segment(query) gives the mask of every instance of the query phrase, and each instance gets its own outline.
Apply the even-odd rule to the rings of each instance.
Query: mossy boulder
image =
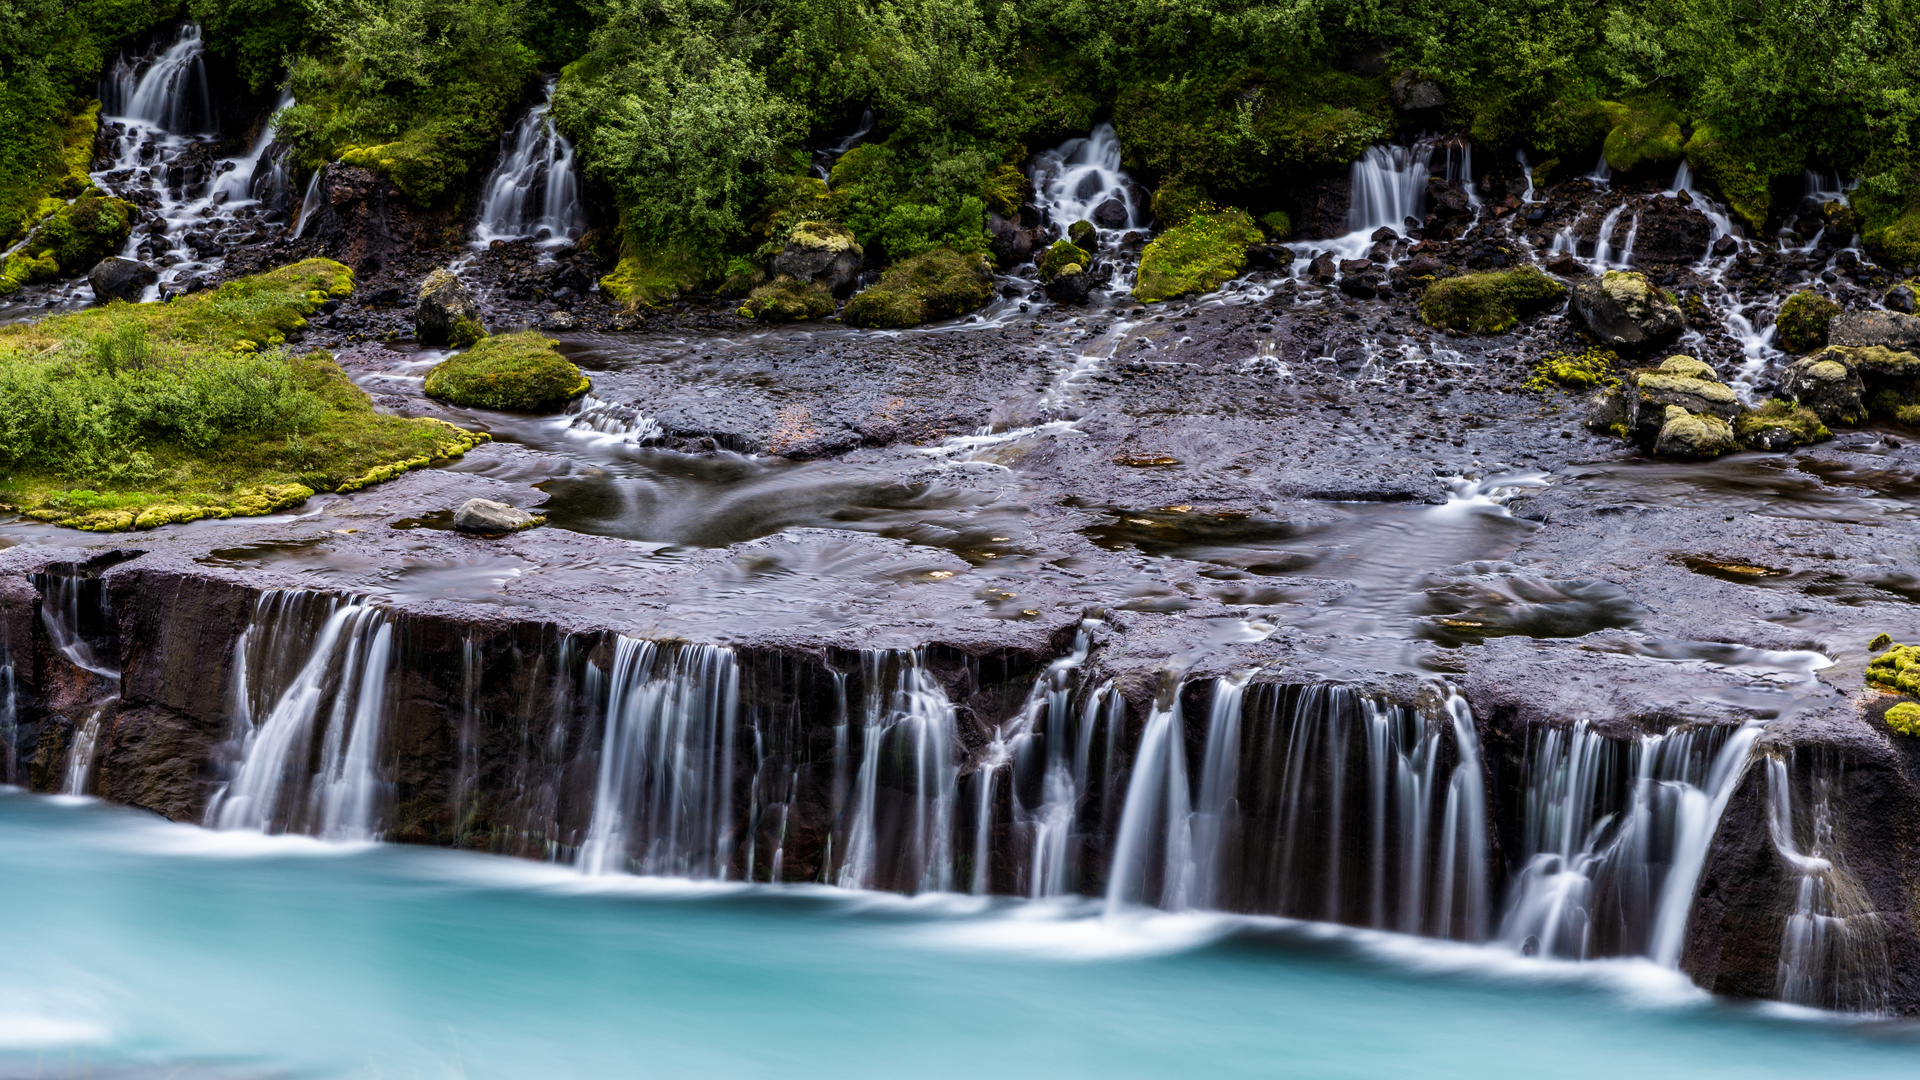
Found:
[[[1920,695],[1920,646],[1896,644],[1869,662],[1864,675],[1868,683],[1910,695]]]
[[[1036,261],[1040,279],[1043,283],[1051,281],[1072,266],[1085,270],[1092,266],[1092,256],[1090,251],[1063,239],[1055,241]]]
[[[1609,110],[1615,124],[1604,139],[1603,152],[1610,167],[1618,172],[1629,173],[1651,167],[1676,163],[1682,158],[1686,141],[1677,110],[1665,103],[1655,102],[1636,106],[1622,105]]]
[[[1827,345],[1829,325],[1841,310],[1837,304],[1821,294],[1810,291],[1801,291],[1790,296],[1783,304],[1775,320],[1777,343],[1785,350],[1795,353],[1805,353]]]
[[[456,275],[446,269],[436,269],[424,279],[418,291],[414,318],[417,340],[428,345],[450,345],[459,349],[471,345],[486,335],[479,308],[470,293]]]
[[[1626,371],[1618,385],[1607,386],[1592,399],[1586,423],[1595,431],[1630,439],[1644,448],[1674,456],[1711,457],[1732,448],[1735,434],[1731,424],[1743,412],[1736,392],[1716,378],[1710,366],[1690,356],[1675,355],[1653,368]],[[1715,422],[1707,425],[1695,424],[1688,418],[1704,418]]]
[[[1504,333],[1514,327],[1523,315],[1544,310],[1560,302],[1568,294],[1565,286],[1531,265],[1514,269],[1467,274],[1436,281],[1424,291],[1419,302],[1420,318],[1430,326],[1467,333],[1486,334]]]
[[[1185,222],[1162,233],[1148,245],[1142,255],[1133,295],[1145,303],[1179,296],[1212,291],[1241,272],[1247,264],[1247,250],[1265,239],[1249,214],[1236,208],[1194,213]]]
[[[835,307],[834,298],[825,286],[796,280],[790,277],[783,277],[753,289],[737,312],[744,317],[769,322],[797,321],[824,317],[832,313]]]
[[[1571,310],[1601,345],[1624,355],[1642,354],[1669,343],[1677,337],[1685,325],[1685,316],[1670,296],[1639,272],[1609,271],[1600,277],[1583,279],[1572,289]]]
[[[1783,374],[1781,391],[1819,414],[1827,423],[1860,424],[1872,416],[1920,426],[1920,355],[1879,345],[1865,346],[1832,345],[1790,363]]]
[[[618,303],[629,308],[660,305],[717,277],[716,270],[695,252],[674,244],[633,244],[630,239],[614,269],[600,279],[601,289]]]
[[[1097,249],[1097,231],[1093,223],[1083,219],[1073,222],[1068,228],[1068,241],[1077,247],[1085,251],[1091,252]]]
[[[1699,459],[1716,457],[1736,448],[1738,444],[1732,426],[1720,417],[1695,413],[1676,405],[1668,405],[1665,409],[1662,423],[1653,445],[1653,452],[1662,456]]]
[[[1742,413],[1734,420],[1734,430],[1743,445],[1759,450],[1776,451],[1812,444],[1831,438],[1831,432],[1812,409],[1786,401],[1774,400],[1757,409]]]
[[[987,304],[993,295],[991,268],[984,256],[962,254],[946,248],[937,248],[898,262],[888,268],[874,285],[852,297],[841,316],[850,325],[874,328],[904,328],[953,317]]]
[[[785,276],[804,284],[818,284],[831,293],[841,294],[855,283],[865,254],[850,229],[836,223],[817,221],[802,221],[793,228],[781,252],[771,260],[771,269],[776,276]]]
[[[523,412],[552,412],[591,389],[591,381],[574,365],[558,353],[552,340],[530,330],[484,338],[470,349],[435,366],[424,380],[427,395],[456,405]]]
[[[1920,737],[1920,703],[1910,702],[1900,702],[1889,707],[1883,715],[1883,720],[1895,733],[1911,737]]]
[[[1260,216],[1259,222],[1271,240],[1280,241],[1289,238],[1292,233],[1292,223],[1288,214],[1283,211],[1272,211]]]

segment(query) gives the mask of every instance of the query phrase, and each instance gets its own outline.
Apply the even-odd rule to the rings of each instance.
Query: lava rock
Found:
[[[1560,251],[1552,254],[1548,259],[1546,265],[1548,271],[1558,276],[1569,277],[1586,275],[1587,269],[1571,252]]]
[[[1640,354],[1672,341],[1685,326],[1685,317],[1669,295],[1654,285],[1642,273],[1611,271],[1599,278],[1590,278],[1574,286],[1571,306],[1576,315],[1604,346],[1625,354]]]
[[[158,280],[158,273],[153,267],[138,261],[121,257],[110,257],[99,262],[87,273],[88,281],[98,301],[104,303],[113,300],[138,302],[145,288]]]
[[[1338,264],[1331,253],[1323,253],[1312,260],[1309,266],[1309,272],[1315,281],[1322,284],[1331,284],[1337,277]]]
[[[1437,275],[1443,268],[1442,262],[1430,253],[1424,252],[1413,257],[1406,266],[1407,273],[1417,277]]]
[[[1911,351],[1920,347],[1920,317],[1892,311],[1857,311],[1839,313],[1828,325],[1828,340],[1831,345],[1853,347],[1879,346],[1900,351]]]
[[[1888,309],[1902,314],[1913,314],[1915,307],[1915,293],[1911,287],[1903,283],[1893,287],[1886,292],[1883,302]]]
[[[1471,219],[1474,213],[1471,203],[1464,189],[1440,177],[1431,177],[1427,184],[1427,191],[1430,219],[1440,223],[1463,222]]]
[[[479,498],[471,498],[454,511],[453,526],[460,531],[485,534],[494,534],[517,531],[543,523],[545,519],[501,502]]]
[[[1712,222],[1698,209],[1668,198],[1652,197],[1634,208],[1638,226],[1634,230],[1633,256],[1635,264],[1674,265],[1694,263],[1707,254],[1712,238]]]
[[[428,275],[420,287],[414,315],[416,335],[420,342],[430,345],[468,345],[486,333],[480,319],[480,310],[463,283],[450,271],[439,269]]]
[[[796,226],[783,249],[770,263],[774,275],[787,275],[798,281],[820,285],[837,296],[845,296],[856,283],[864,255],[863,250],[849,230],[838,224],[807,221]]]
[[[1043,288],[1047,297],[1054,302],[1064,304],[1084,304],[1095,284],[1095,275],[1077,264],[1070,264],[1046,282]]]
[[[1857,371],[1846,362],[1842,353],[1830,349],[1792,361],[1783,372],[1780,390],[1785,396],[1811,410],[1827,423],[1858,424],[1866,418],[1864,383]]]
[[[1011,218],[989,211],[987,221],[990,242],[989,249],[997,266],[1003,269],[1010,269],[1032,259],[1034,252],[1041,242],[1040,229],[1026,223],[1026,214]]]
[[[1250,266],[1261,269],[1289,270],[1297,257],[1292,249],[1282,244],[1257,244],[1249,247],[1247,251],[1247,259]]]
[[[1724,235],[1714,241],[1711,247],[1711,253],[1716,257],[1723,258],[1733,254],[1739,249],[1739,242],[1731,236]]]
[[[1094,208],[1091,215],[1093,223],[1102,228],[1117,229],[1125,227],[1128,220],[1126,205],[1119,198],[1109,198]]]

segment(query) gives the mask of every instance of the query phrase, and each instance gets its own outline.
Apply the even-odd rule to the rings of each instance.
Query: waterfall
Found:
[[[0,783],[14,783],[18,762],[18,702],[15,669],[11,654],[6,646],[4,638],[0,638],[0,756],[0,779]]]
[[[290,237],[297,239],[302,236],[309,221],[318,208],[318,185],[323,170],[316,170],[311,176],[300,200],[295,224]]]
[[[556,78],[545,81],[543,99],[503,138],[500,160],[483,185],[476,236],[479,242],[527,237],[558,244],[574,239],[584,230],[583,212],[574,165],[574,146],[558,131],[550,113]]]
[[[100,89],[103,115],[156,127],[166,133],[187,134],[210,130],[214,116],[204,59],[204,48],[199,25],[188,21],[180,27],[173,42],[157,57],[149,61],[121,55],[102,79]]]
[[[1412,146],[1374,145],[1351,165],[1351,198],[1347,217],[1348,237],[1365,236],[1369,242],[1372,233],[1385,226],[1404,236],[1407,218],[1418,220],[1423,216],[1432,147],[1431,143],[1418,143]]]
[[[1199,795],[1194,814],[1195,888],[1196,905],[1205,909],[1220,906],[1220,884],[1228,869],[1228,834],[1238,807],[1239,768],[1242,749],[1240,734],[1243,692],[1251,671],[1243,677],[1216,679],[1209,713]]]
[[[1522,204],[1531,205],[1536,204],[1536,189],[1533,171],[1529,160],[1524,149],[1516,149],[1515,154],[1516,160],[1520,167],[1526,182],[1526,188],[1521,197]]]
[[[1116,913],[1129,904],[1149,903],[1170,910],[1185,910],[1193,899],[1192,812],[1185,756],[1181,697],[1184,681],[1163,687],[1151,711],[1137,751],[1117,833],[1106,899],[1108,913]]]
[[[74,666],[110,679],[119,680],[120,672],[107,664],[85,631],[85,624],[90,621],[111,626],[111,616],[103,583],[99,578],[75,573],[64,574],[44,572],[32,576],[42,595],[40,613],[51,642],[59,653]]]
[[[1700,869],[1757,728],[1687,727],[1628,741],[1604,737],[1582,720],[1569,728],[1539,729],[1530,735],[1523,769],[1525,798],[1520,810],[1524,865],[1515,876],[1500,936],[1510,946],[1525,953],[1573,959],[1640,954],[1674,967]]]
[[[1858,882],[1839,862],[1831,788],[1835,766],[1816,756],[1809,780],[1811,800],[1805,814],[1797,813],[1792,765],[1775,753],[1765,756],[1768,778],[1768,819],[1770,839],[1778,856],[1796,879],[1794,908],[1783,926],[1774,992],[1780,1000],[1798,1005],[1858,1012],[1884,1012],[1889,1005],[1892,975],[1887,952],[1886,929]],[[1805,835],[1810,842],[1803,848],[1798,837]]]
[[[638,445],[660,441],[666,438],[665,431],[656,420],[641,413],[636,407],[609,402],[588,393],[566,407],[556,422],[559,427],[570,433]]]
[[[365,602],[297,591],[269,590],[258,598],[251,622],[236,643],[233,682],[233,743],[238,747],[235,775],[210,802],[205,823],[216,828],[305,833],[332,839],[373,838],[383,785],[377,761],[392,650],[392,628],[386,612]],[[316,617],[325,619],[317,633],[308,633]],[[316,762],[315,724],[324,724],[319,733]],[[253,721],[265,705],[265,717]]]
[[[91,783],[101,728],[108,703],[103,703],[93,709],[77,729],[69,753],[62,793],[71,796],[86,796]]]
[[[233,166],[216,178],[210,190],[210,197],[230,204],[240,200],[270,201],[276,192],[287,184],[284,154],[269,158],[268,154],[276,135],[275,118],[294,104],[292,93],[284,93],[246,155],[224,163]]]
[[[1619,219],[1627,206],[1624,202],[1611,209],[1601,222],[1596,238],[1595,250],[1590,262],[1592,268],[1597,274],[1612,269],[1617,269],[1612,260],[1612,237]]]
[[[733,740],[738,708],[738,672],[733,651],[715,646],[655,643],[622,636],[616,639],[591,819],[578,864],[588,874],[632,873],[725,879],[732,836]]]
[[[919,650],[879,650],[862,653],[863,706],[859,734],[863,748],[844,817],[843,859],[836,882],[845,887],[894,889],[911,892],[951,890],[954,872],[952,838],[958,774],[953,760],[958,742],[956,716],[943,687],[927,668]]]
[[[1088,137],[1069,139],[1057,148],[1033,155],[1034,203],[1043,210],[1056,236],[1064,238],[1068,228],[1075,221],[1086,220],[1100,228],[1103,233],[1117,233],[1142,227],[1147,219],[1146,208],[1137,204],[1137,190],[1121,167],[1121,148],[1114,125],[1104,122],[1095,127]],[[1104,225],[1094,217],[1097,209],[1110,200],[1117,200],[1125,209],[1125,221],[1116,225]]]
[[[1600,155],[1593,169],[1587,174],[1585,178],[1602,188],[1610,187],[1612,172],[1611,167],[1603,151]]]

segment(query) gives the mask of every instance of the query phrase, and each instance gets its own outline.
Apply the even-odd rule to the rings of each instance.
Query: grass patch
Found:
[[[524,331],[484,338],[469,350],[452,357],[433,368],[425,379],[426,394],[458,405],[527,412],[552,411],[591,389],[591,381],[555,350],[553,341],[533,331]]]
[[[1151,302],[1193,293],[1209,292],[1240,273],[1245,268],[1247,248],[1262,241],[1264,236],[1248,214],[1235,208],[1191,213],[1184,222],[1155,238],[1143,252],[1134,293],[1140,301]]]
[[[1422,293],[1419,305],[1422,320],[1433,327],[1478,334],[1504,333],[1517,324],[1522,314],[1550,306],[1565,296],[1566,287],[1530,265],[1517,269],[1468,274],[1437,281]]]
[[[299,503],[316,491],[352,491],[443,457],[457,456],[486,438],[439,421],[386,417],[324,352],[297,356],[277,347],[320,302],[351,293],[351,270],[317,258],[158,305],[115,304],[0,329],[0,504],[38,519],[94,531],[115,531],[204,518],[258,515]]]

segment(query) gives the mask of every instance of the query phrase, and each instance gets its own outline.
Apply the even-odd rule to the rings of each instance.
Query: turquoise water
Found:
[[[1920,1074],[1920,1028],[1718,1003],[1645,963],[1550,965],[1476,948],[1282,922],[1162,915],[1106,920],[1093,908],[622,879],[584,879],[561,869],[466,853],[212,833],[115,808],[0,793],[0,1076],[612,1078],[1267,1077],[1913,1077]]]

